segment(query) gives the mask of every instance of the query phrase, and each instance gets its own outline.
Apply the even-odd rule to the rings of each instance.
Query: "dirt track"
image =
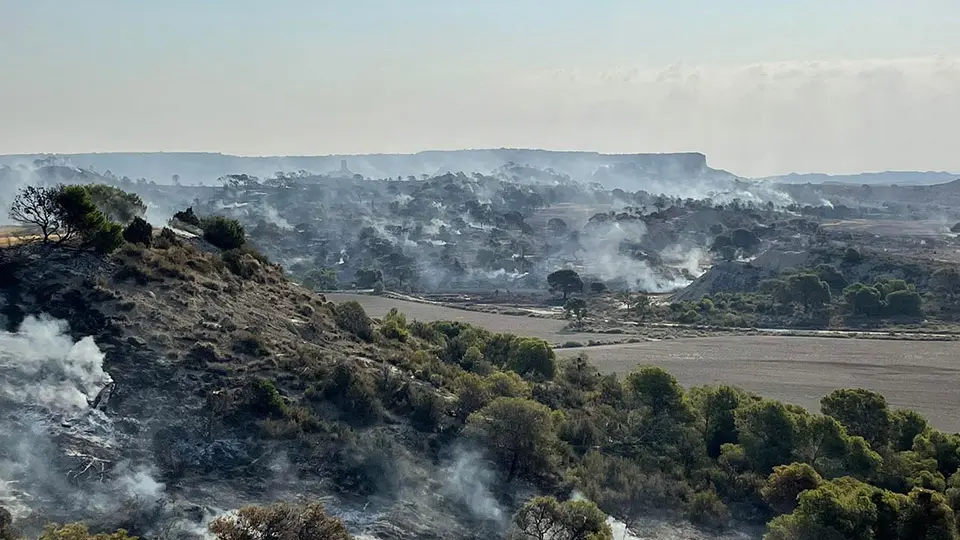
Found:
[[[640,364],[660,365],[670,372],[684,385],[731,384],[770,397],[817,410],[820,397],[837,388],[862,387],[883,393],[893,407],[909,408],[924,414],[936,428],[957,432],[960,428],[960,343],[775,336],[737,336],[670,340],[654,342],[556,350],[559,356],[571,356],[584,351],[603,372],[627,373]],[[539,337],[551,342],[614,338],[600,334],[560,334],[563,321],[481,313],[361,295],[327,295],[333,301],[359,300],[372,316],[379,316],[395,306],[414,320],[460,320],[484,326],[489,329]]]
[[[590,339],[602,342],[616,342],[624,336],[594,333],[575,333],[562,331],[566,324],[563,320],[493,314],[445,307],[368,295],[348,294],[326,294],[327,299],[337,302],[355,300],[361,303],[371,317],[381,317],[394,307],[406,315],[409,320],[431,321],[440,320],[460,321],[480,326],[494,332],[508,332],[531,337],[536,337],[554,344],[570,341],[576,341],[586,344]]]

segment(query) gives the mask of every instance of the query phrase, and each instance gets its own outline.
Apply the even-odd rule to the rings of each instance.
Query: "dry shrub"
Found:
[[[340,520],[327,515],[321,503],[310,503],[303,505],[292,505],[285,502],[267,507],[251,506],[242,508],[234,514],[229,514],[214,521],[209,528],[218,540],[260,540],[266,538],[278,540],[295,540],[303,538],[322,540],[351,540],[346,528]]]
[[[335,306],[335,318],[338,326],[344,330],[352,333],[364,341],[370,341],[373,336],[372,322],[361,305],[355,301],[349,301]]]

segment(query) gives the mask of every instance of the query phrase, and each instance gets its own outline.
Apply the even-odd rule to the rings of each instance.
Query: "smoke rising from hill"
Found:
[[[111,418],[90,405],[112,381],[103,368],[104,354],[89,336],[75,342],[69,335],[66,323],[46,316],[26,318],[16,332],[0,332],[0,432],[0,505],[6,506],[18,518],[29,518],[31,512],[41,512],[45,519],[75,519],[80,518],[126,520],[136,523],[158,510],[163,497],[164,486],[156,480],[149,466],[124,461],[115,453],[119,445]]]

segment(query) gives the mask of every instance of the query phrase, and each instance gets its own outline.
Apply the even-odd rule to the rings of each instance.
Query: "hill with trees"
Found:
[[[394,311],[377,321],[355,303],[337,304],[291,281],[253,245],[239,222],[192,213],[196,235],[157,226],[156,235],[133,217],[126,229],[108,218],[85,187],[67,186],[22,195],[22,201],[36,200],[56,220],[56,230],[34,243],[0,250],[0,273],[7,344],[48,336],[43,372],[0,361],[6,380],[17,381],[24,392],[0,392],[2,449],[15,448],[0,466],[6,512],[0,514],[0,532],[10,538],[17,531],[47,540],[191,537],[204,529],[221,540],[256,538],[347,538],[351,533],[383,538],[612,538],[606,514],[632,525],[650,514],[694,523],[708,532],[760,523],[767,539],[850,538],[875,539],[957,538],[956,512],[960,509],[960,436],[936,431],[914,412],[891,409],[881,395],[858,389],[839,389],[824,398],[817,413],[723,385],[684,389],[668,372],[642,365],[623,378],[599,373],[584,356],[561,362],[544,341],[489,331],[458,322],[418,322]],[[814,311],[831,299],[829,276],[800,274],[779,291],[798,309]],[[879,296],[886,308],[913,306],[899,283],[884,283],[851,292],[854,298]],[[51,398],[50,387],[76,399],[67,404]],[[110,229],[111,243],[94,241]],[[557,280],[562,293],[573,279]],[[41,528],[49,522],[81,524]]]

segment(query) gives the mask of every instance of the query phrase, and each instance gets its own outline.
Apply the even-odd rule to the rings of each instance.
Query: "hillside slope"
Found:
[[[0,251],[1,308],[9,330],[2,338],[4,352],[17,352],[10,345],[22,342],[50,350],[34,358],[49,376],[16,395],[0,390],[0,409],[28,407],[31,414],[6,415],[0,429],[17,444],[17,452],[2,456],[0,480],[0,506],[8,507],[28,531],[47,521],[91,520],[98,528],[124,527],[152,538],[181,538],[224,510],[251,503],[321,498],[357,532],[369,532],[379,538],[467,538],[483,531],[482,523],[472,527],[456,484],[447,483],[434,467],[457,466],[462,455],[440,456],[430,453],[429,444],[439,434],[419,433],[400,415],[406,405],[394,403],[390,412],[368,395],[337,395],[338,389],[323,385],[336,373],[349,373],[347,387],[369,391],[375,374],[410,401],[434,388],[389,365],[411,355],[410,345],[394,342],[369,343],[338,327],[331,302],[284,279],[281,270],[247,255],[231,264],[183,238],[151,249],[129,245],[111,259],[34,244]],[[36,381],[36,372],[0,359],[0,372],[11,380]],[[59,408],[48,400],[50,392],[66,389],[78,395],[81,402]],[[426,497],[429,492],[450,494],[448,503]],[[307,396],[324,390],[328,399],[308,401]]]

